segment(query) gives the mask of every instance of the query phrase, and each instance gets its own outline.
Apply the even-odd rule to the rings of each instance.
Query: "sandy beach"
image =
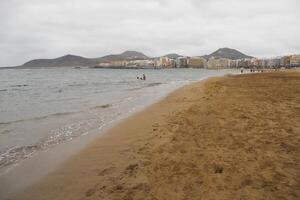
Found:
[[[249,74],[216,78],[186,86],[174,92],[161,101],[149,107],[143,111],[123,121],[114,127],[78,154],[70,158],[59,168],[37,183],[18,194],[14,194],[10,199],[30,200],[71,199],[122,199],[126,200],[137,199],[290,199],[300,199],[300,72],[273,72],[271,73]]]

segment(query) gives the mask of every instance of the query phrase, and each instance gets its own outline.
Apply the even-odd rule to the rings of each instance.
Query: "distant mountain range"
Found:
[[[142,53],[135,51],[126,51],[122,53],[114,55],[108,55],[103,57],[95,58],[87,58],[79,56],[73,55],[66,55],[58,58],[52,59],[37,59],[27,62],[20,66],[18,67],[25,68],[46,67],[72,67],[83,66],[81,67],[90,66],[94,66],[101,62],[106,62],[122,60],[142,60],[149,59],[149,57],[148,57]]]
[[[126,51],[120,54],[108,55],[103,57],[95,58],[87,58],[79,56],[73,55],[66,55],[58,58],[52,59],[36,59],[25,63],[18,67],[25,68],[48,67],[74,67],[81,66],[83,67],[94,66],[101,62],[108,62],[122,60],[139,60],[152,59],[141,52],[133,51]],[[234,49],[226,48],[221,48],[211,54],[203,56],[206,60],[212,57],[234,59],[232,60],[247,58],[252,58],[252,57],[244,54]],[[165,55],[165,56],[170,58],[175,59],[181,56],[177,54],[173,53]]]

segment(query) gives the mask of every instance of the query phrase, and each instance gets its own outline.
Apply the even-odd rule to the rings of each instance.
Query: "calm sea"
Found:
[[[107,125],[153,103],[180,86],[212,76],[220,76],[229,73],[235,73],[235,71],[231,70],[177,69],[153,70],[129,70],[107,69],[92,69],[84,68],[80,69],[66,68],[52,68],[50,69],[4,69],[0,70],[0,170],[6,168],[10,167],[27,158],[43,150],[53,147],[58,144],[63,143],[86,134],[92,131],[100,130]],[[147,81],[138,80],[136,76],[142,76],[142,73],[146,75]]]

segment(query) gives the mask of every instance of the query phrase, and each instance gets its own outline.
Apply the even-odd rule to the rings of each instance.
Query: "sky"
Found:
[[[209,54],[221,47],[227,47],[236,49],[248,55],[259,57],[269,57],[292,54],[300,54],[300,1],[295,0],[154,0],[0,0],[0,66],[11,66],[20,65],[29,60],[39,58],[53,58],[71,54],[87,57],[99,57],[109,54],[117,54],[127,50],[134,50],[143,52],[148,56],[160,56],[170,53],[177,53],[182,55],[197,56]]]

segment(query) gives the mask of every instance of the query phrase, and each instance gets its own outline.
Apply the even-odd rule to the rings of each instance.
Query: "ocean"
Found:
[[[40,152],[75,139],[79,139],[93,132],[99,132],[108,125],[144,108],[149,105],[157,101],[176,89],[186,84],[214,76],[221,76],[230,73],[237,73],[237,70],[216,70],[194,69],[162,69],[158,70],[150,69],[102,69],[82,68],[78,69],[72,68],[42,68],[38,69],[0,69],[0,173],[5,173],[6,170],[16,165],[20,162],[39,153]],[[144,73],[146,76],[146,81],[136,78],[141,77]]]

